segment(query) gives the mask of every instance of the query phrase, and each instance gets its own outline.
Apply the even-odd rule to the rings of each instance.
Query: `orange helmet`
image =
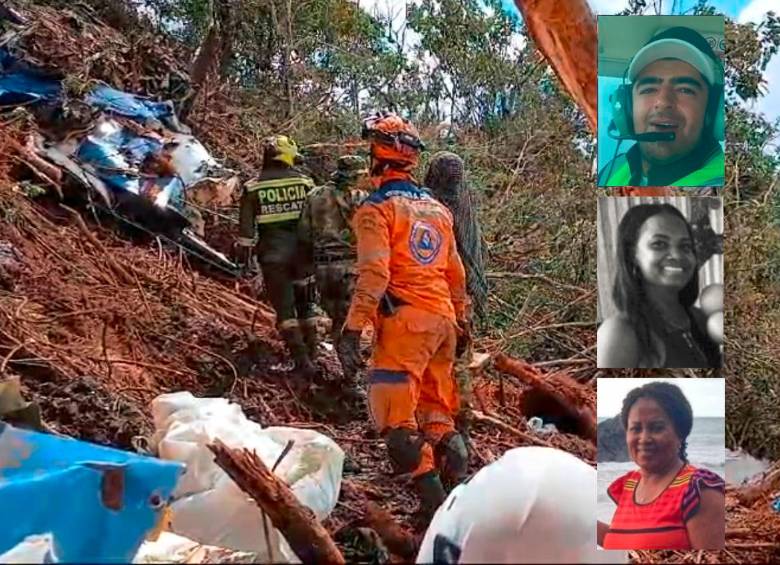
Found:
[[[387,165],[393,168],[405,171],[409,171],[417,165],[420,152],[424,147],[417,130],[410,122],[391,112],[382,112],[373,115],[363,120],[362,138],[371,141],[370,150],[374,165]]]

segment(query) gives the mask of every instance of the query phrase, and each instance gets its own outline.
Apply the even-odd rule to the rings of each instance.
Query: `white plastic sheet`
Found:
[[[284,539],[267,520],[270,543],[266,543],[262,512],[214,462],[214,456],[206,446],[218,438],[230,447],[253,449],[269,468],[275,464],[288,441],[293,440],[295,445],[277,466],[275,473],[287,483],[300,502],[310,508],[320,521],[328,516],[337,502],[341,482],[344,452],[333,440],[315,431],[283,427],[263,428],[258,424],[247,419],[239,406],[221,398],[196,398],[186,391],[160,396],[151,403],[156,432],[152,442],[160,457],[186,463],[187,471],[178,484],[173,496],[172,511],[172,531],[201,543],[237,550],[257,552],[259,560],[298,562]]]
[[[418,563],[626,563],[628,553],[621,551],[603,551],[596,548],[596,470],[569,453],[547,447],[523,447],[509,450],[498,460],[483,468],[466,483],[455,488],[436,513],[427,531],[417,558]]]
[[[258,560],[253,552],[239,552],[222,548],[201,544],[184,537],[168,532],[162,532],[157,540],[144,542],[133,560],[133,564],[154,564],[171,563],[184,564],[207,563],[254,563]]]

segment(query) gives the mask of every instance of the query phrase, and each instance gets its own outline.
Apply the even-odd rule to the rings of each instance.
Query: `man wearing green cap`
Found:
[[[301,254],[304,261],[313,263],[322,306],[332,321],[331,335],[334,346],[337,346],[349,308],[356,278],[356,239],[350,224],[354,211],[368,193],[363,187],[369,182],[366,159],[356,155],[346,155],[339,158],[336,171],[332,174],[330,182],[313,190],[308,197],[299,222],[299,241],[302,248]]]
[[[628,151],[611,160],[600,172],[598,186],[722,186],[724,179],[724,155],[719,141],[724,137],[723,108],[723,70],[719,60],[705,38],[692,28],[674,27],[656,34],[633,58],[627,70],[626,83],[620,86],[612,96],[613,128],[618,130],[621,139],[638,141]]]

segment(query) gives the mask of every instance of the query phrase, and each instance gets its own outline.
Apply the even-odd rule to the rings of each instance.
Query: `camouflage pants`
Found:
[[[463,354],[455,359],[454,369],[454,376],[457,384],[460,402],[459,411],[455,419],[456,428],[463,436],[466,441],[469,442],[469,432],[471,421],[471,414],[473,407],[473,396],[472,373],[468,366],[472,359],[473,349],[473,345],[470,341]]]
[[[354,261],[340,261],[316,265],[315,272],[317,286],[319,290],[321,306],[332,320],[331,337],[335,346],[338,342],[342,328],[347,316],[357,276]]]
[[[455,379],[457,383],[460,399],[461,411],[471,409],[473,400],[472,373],[469,367],[472,359],[473,351],[473,346],[470,341],[464,352],[460,357],[456,358],[454,367]]]

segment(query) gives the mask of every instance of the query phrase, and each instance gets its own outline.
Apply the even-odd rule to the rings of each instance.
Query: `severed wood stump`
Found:
[[[592,132],[597,132],[597,31],[596,20],[586,0],[570,0],[557,2],[548,0],[515,0],[531,37],[544,55],[570,95],[576,102],[587,118]]]

